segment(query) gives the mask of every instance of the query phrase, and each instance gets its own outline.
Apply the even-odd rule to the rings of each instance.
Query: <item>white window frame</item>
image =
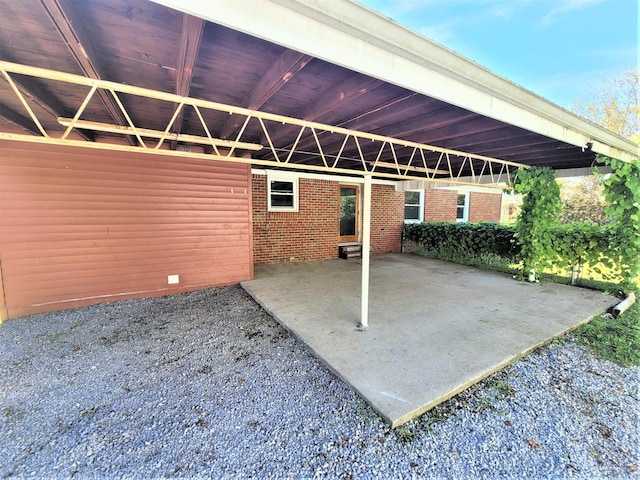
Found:
[[[469,221],[469,206],[470,196],[469,192],[463,192],[457,191],[457,195],[465,195],[465,201],[463,211],[463,218],[457,218],[458,212],[458,196],[456,196],[456,222],[460,223]]]
[[[267,176],[267,189],[268,211],[271,212],[298,212],[299,208],[299,179],[297,176],[283,172],[278,172],[276,173],[269,173]],[[284,206],[272,205],[272,195],[271,186],[273,181],[292,183],[293,206]]]
[[[419,192],[419,212],[418,219],[404,219],[404,223],[420,223],[424,221],[424,202],[425,194],[424,190],[420,189],[421,190],[405,190],[408,191],[415,191]],[[403,206],[403,217],[404,215],[404,208],[408,204],[404,203]],[[416,204],[410,204],[415,205]]]

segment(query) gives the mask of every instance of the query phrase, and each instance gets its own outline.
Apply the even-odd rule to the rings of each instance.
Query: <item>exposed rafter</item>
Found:
[[[346,128],[369,129],[369,126],[375,125],[395,116],[407,114],[415,110],[422,109],[426,102],[419,102],[415,101],[419,94],[411,92],[393,98],[341,121],[336,125]],[[435,99],[430,102],[436,103]]]
[[[393,122],[393,111],[381,111],[374,117],[358,123],[357,128],[362,129],[383,135],[398,138],[409,138],[417,132],[423,132],[427,126],[430,129],[438,129],[467,120],[474,118],[476,115],[470,112],[460,110],[460,115],[457,117],[453,117],[446,111],[441,106],[440,102],[434,101],[425,103],[420,110],[419,115],[409,120],[405,120],[398,122]],[[300,148],[308,148],[315,144],[315,139],[307,137],[300,142]],[[424,114],[424,108],[432,105],[437,109]],[[407,110],[405,110],[403,115],[407,115]],[[342,122],[341,126],[345,124],[347,122]]]
[[[300,112],[299,117],[305,120],[315,121],[324,115],[380,86],[383,82],[372,78],[355,75],[340,83],[335,85]],[[272,135],[272,140],[276,141],[286,134],[288,130],[285,125],[275,131]]]
[[[330,89],[311,104],[305,108],[300,116],[306,120],[317,120],[327,113],[332,111],[347,103],[352,101],[382,85],[382,81],[368,77],[358,76],[353,76]]]
[[[180,42],[178,49],[178,53],[176,73],[176,88],[175,93],[180,96],[188,96],[190,91],[193,74],[205,24],[204,20],[184,13],[183,17]],[[185,112],[181,110],[178,115],[172,128],[172,133],[177,133],[181,132]],[[172,140],[171,145],[172,149],[175,149],[177,145],[177,140]]]
[[[312,60],[312,57],[292,50],[285,50],[262,77],[254,89],[241,102],[242,106],[250,110],[258,110],[290,80]],[[219,136],[224,139],[228,137],[237,130],[241,123],[237,117],[231,116],[221,129]]]
[[[41,0],[48,13],[61,35],[64,41],[86,77],[98,80],[103,79],[100,66],[96,61],[90,38],[84,30],[80,21],[76,20],[74,10],[68,6],[63,8],[61,0]],[[98,95],[108,112],[114,123],[123,125],[127,123],[124,114],[117,103],[106,91],[100,90]],[[135,145],[135,137],[128,136],[127,138],[130,144]]]

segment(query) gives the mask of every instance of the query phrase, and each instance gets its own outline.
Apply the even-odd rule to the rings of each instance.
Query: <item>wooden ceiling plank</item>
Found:
[[[346,128],[356,128],[361,129],[366,128],[370,125],[381,122],[392,116],[399,115],[405,115],[415,109],[420,108],[429,103],[436,103],[435,99],[429,102],[421,103],[415,101],[419,94],[413,92],[400,95],[366,110],[358,113],[338,123],[338,126]]]
[[[424,103],[418,103],[413,101],[419,94],[411,92],[411,93],[400,95],[366,110],[358,113],[336,124],[336,126],[343,128],[351,128],[363,131],[367,131],[369,126],[377,124],[392,116],[399,115],[406,115],[413,110],[419,108],[424,108],[425,105],[436,102],[436,100],[431,100]],[[302,142],[305,148],[309,146],[309,142]],[[284,128],[280,133],[284,133]]]
[[[299,114],[299,118],[311,121],[315,121],[327,113],[356,99],[383,84],[382,81],[368,77],[364,77],[360,75],[353,75],[346,80],[340,83],[335,85],[309,105]],[[281,126],[274,130],[271,136],[273,140],[278,140],[291,131],[285,126]]]
[[[516,148],[521,149],[544,144],[551,145],[558,144],[558,142],[548,138],[536,134],[528,133],[515,134],[512,130],[506,128],[504,129],[491,132],[491,136],[484,134],[477,134],[472,136],[477,139],[469,139],[466,137],[460,137],[457,141],[443,142],[441,145],[446,148],[461,150],[466,151],[465,148],[471,148],[475,151],[512,151]]]
[[[304,110],[299,118],[306,120],[316,120],[325,114],[367,93],[383,84],[381,80],[368,77],[363,78],[359,75],[355,75],[328,90],[328,91],[317,99]]]
[[[183,17],[180,42],[178,49],[178,53],[176,73],[176,86],[175,93],[180,96],[189,97],[193,73],[200,48],[205,22],[201,19],[184,13]],[[172,126],[171,131],[177,134],[181,132],[184,118],[184,109],[181,110]],[[171,140],[171,148],[175,150],[177,147],[177,140]]]
[[[95,52],[92,47],[92,43],[84,28],[69,5],[63,6],[60,0],[41,0],[51,19],[86,77],[99,80],[104,78],[99,64],[95,59]],[[100,88],[97,93],[113,121],[122,125],[126,124],[126,120],[114,99],[105,91]],[[135,137],[128,136],[127,140],[132,145],[136,145]]]
[[[457,110],[454,115],[449,108],[445,107],[437,111],[430,113],[387,126],[377,129],[376,133],[385,132],[380,134],[396,137],[404,137],[409,136],[417,132],[421,132],[427,130],[432,130],[446,127],[477,118],[477,114],[469,111],[458,112]]]
[[[286,49],[278,58],[262,77],[255,87],[243,100],[240,104],[244,107],[251,110],[258,110],[290,80],[312,60],[311,56],[292,50]],[[220,138],[227,138],[236,130],[243,120],[240,116],[231,115],[220,130]]]
[[[388,123],[384,121],[397,114],[397,112],[377,110],[374,118],[357,123],[358,130],[363,130],[370,126],[378,127],[369,131],[372,133],[400,138],[406,138],[417,132],[422,132],[427,128],[439,128],[451,124],[455,124],[462,121],[477,117],[474,113],[459,109],[455,111],[460,115],[453,117],[449,109],[445,107],[433,111],[429,113],[423,113],[410,119],[406,119],[401,122],[392,122],[388,125],[379,128],[380,123]],[[307,148],[312,144],[311,139],[307,138],[301,144],[301,148]],[[410,106],[401,111],[403,115],[407,115],[415,106]],[[347,122],[341,122],[339,126],[344,126]]]
[[[0,105],[0,117],[7,121],[13,125],[33,135],[41,135],[41,134],[32,121],[10,108],[4,105]]]

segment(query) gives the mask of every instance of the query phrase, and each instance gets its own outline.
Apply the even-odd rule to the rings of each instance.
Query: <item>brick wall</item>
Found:
[[[458,192],[453,190],[431,189],[425,191],[424,221],[446,221],[455,222],[457,214],[457,198]],[[500,222],[501,198],[501,194],[474,192],[470,192],[469,197],[469,222],[491,221],[496,222]]]
[[[402,230],[404,221],[404,192],[396,192],[394,187],[389,185],[374,185],[372,187],[372,206],[371,229],[371,253],[378,254],[400,251]]]
[[[339,220],[339,183],[327,180],[299,178],[299,212],[267,212],[267,177],[263,175],[252,175],[253,226],[253,256],[255,265],[284,262],[295,262],[336,258],[338,254]],[[404,214],[404,192],[396,192],[392,186],[379,185],[372,185],[372,220],[371,229],[372,253],[399,252]]]
[[[486,221],[499,222],[500,220],[501,208],[501,194],[484,193],[476,192],[470,192],[469,218],[469,222],[479,222]]]
[[[254,264],[262,264],[284,262],[294,262],[337,257],[338,224],[337,183],[324,180],[299,178],[299,212],[267,212],[267,177],[263,175],[252,175],[253,217],[253,240]]]
[[[430,190],[425,190],[424,211],[424,221],[446,221],[455,222],[457,213],[457,192],[450,190],[428,189]]]

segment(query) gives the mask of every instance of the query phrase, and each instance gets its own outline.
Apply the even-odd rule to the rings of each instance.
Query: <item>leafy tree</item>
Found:
[[[627,70],[619,77],[605,80],[600,88],[593,92],[589,100],[578,96],[570,107],[571,111],[623,137],[640,143],[640,109],[638,101],[639,97],[639,75],[637,71]]]
[[[606,203],[604,198],[602,181],[602,177],[593,175],[584,177],[565,179],[560,179],[561,189],[562,211],[560,215],[560,222],[566,224],[575,222],[579,222],[603,225],[609,221],[609,217],[605,213],[604,207]]]

